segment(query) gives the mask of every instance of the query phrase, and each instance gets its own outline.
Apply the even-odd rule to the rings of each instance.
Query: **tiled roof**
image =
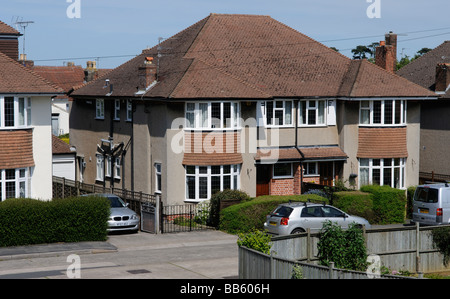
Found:
[[[210,14],[211,15],[161,43],[159,66],[158,83],[144,94],[145,98],[172,98],[176,99],[199,98],[230,98],[309,97],[369,97],[373,96],[384,97],[400,96],[411,97],[431,97],[436,95],[424,89],[365,61],[354,61],[293,29],[267,16]],[[105,96],[110,90],[103,88],[106,77],[114,86],[113,95],[130,97],[135,95],[139,85],[138,68],[148,56],[153,56],[157,62],[158,49],[156,45],[115,69],[102,78],[91,82],[74,91],[72,95]]]
[[[0,131],[0,169],[11,169],[34,166],[33,151],[33,140],[32,129],[28,130]]]
[[[19,93],[42,94],[56,94],[61,93],[64,91],[52,83],[48,81],[29,69],[21,65],[4,54],[0,52],[0,93]]]
[[[407,136],[406,127],[382,128],[376,128],[360,127],[358,131],[358,145],[357,158],[404,158],[408,156],[407,147]]]
[[[1,21],[0,22],[0,34],[5,35],[21,35],[19,31],[16,30],[10,26]]]
[[[313,146],[309,147],[302,147],[294,148],[296,147],[282,148],[271,148],[259,149],[255,157],[256,161],[269,161],[273,162],[287,160],[343,160],[347,160],[347,155],[337,146]]]
[[[417,84],[426,88],[434,91],[434,87],[436,79],[436,67],[438,63],[450,63],[450,41],[446,41],[431,51],[416,59],[400,69],[397,74]],[[450,91],[447,91],[445,98],[450,98]]]
[[[83,83],[85,79],[85,75],[84,70],[81,66],[33,66],[31,69],[42,77],[62,88],[65,92],[69,92],[74,86],[77,86]]]
[[[54,135],[52,135],[52,153],[55,154],[74,154],[74,153],[71,149],[70,145],[65,142],[59,138]]]

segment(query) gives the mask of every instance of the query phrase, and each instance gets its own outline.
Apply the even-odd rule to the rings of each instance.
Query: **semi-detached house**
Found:
[[[15,41],[8,35],[5,44],[0,42],[0,168],[0,201],[10,198],[29,197],[37,199],[50,200],[52,196],[52,145],[51,122],[51,98],[56,95],[62,94],[62,90],[55,86],[27,68],[16,62],[17,56],[12,49],[17,49],[15,45],[20,34],[16,34]],[[0,21],[0,40],[3,36],[1,32],[14,32],[14,29]],[[2,53],[5,48],[8,55]]]
[[[267,194],[301,194],[303,181],[331,185],[339,180],[359,186],[366,184],[390,185],[396,188],[405,188],[418,183],[420,102],[435,99],[434,93],[365,60],[352,60],[268,16],[212,14],[172,37],[149,49],[98,79],[82,86],[70,94],[74,99],[70,121],[71,141],[84,165],[82,170],[84,182],[135,190],[147,193],[161,193],[165,204],[206,201],[215,192],[229,188],[244,190],[252,196]]]

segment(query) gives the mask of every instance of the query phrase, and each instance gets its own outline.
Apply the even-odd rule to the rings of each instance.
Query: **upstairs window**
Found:
[[[30,98],[24,97],[11,97],[8,96],[4,97],[0,97],[0,128],[15,128],[26,127],[31,125],[31,102]]]
[[[238,102],[197,102],[195,103],[186,103],[185,114],[186,128],[199,129],[236,129],[240,128],[239,118],[240,116],[240,107]]]
[[[326,105],[326,100],[308,100],[306,101],[300,101],[299,106],[299,126],[308,126],[325,125]]]
[[[98,119],[104,119],[104,100],[102,99],[96,99],[96,113],[95,118]]]
[[[289,100],[277,100],[273,101],[267,101],[261,102],[261,106],[262,110],[265,120],[265,124],[270,127],[270,126],[274,127],[279,126],[292,126],[293,122],[292,121],[293,101]]]
[[[402,100],[380,100],[376,101],[360,101],[360,125],[377,126],[391,126],[406,125],[406,101]]]

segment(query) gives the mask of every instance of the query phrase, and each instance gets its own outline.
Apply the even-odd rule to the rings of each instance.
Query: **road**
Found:
[[[74,252],[62,252],[48,256],[40,256],[16,259],[0,260],[0,279],[65,279],[70,278],[93,279],[125,279],[129,278],[162,279],[208,279],[238,278],[238,253],[236,241],[238,237],[218,231],[209,230],[205,231],[157,235],[145,233],[110,235],[107,242],[117,248],[116,250],[95,250],[89,253],[82,253],[75,255],[70,255]]]

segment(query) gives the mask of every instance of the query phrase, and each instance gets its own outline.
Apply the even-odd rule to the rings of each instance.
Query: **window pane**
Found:
[[[206,166],[199,166],[199,173],[202,174],[207,174],[207,171],[208,167]]]
[[[233,123],[235,128],[238,127],[239,110],[239,103],[234,103],[234,107],[232,108],[234,108],[233,112],[234,110],[233,119]]]
[[[311,125],[315,125],[316,123],[316,110],[314,109],[308,109],[308,124]]]
[[[367,168],[360,168],[360,186],[368,185],[369,183],[369,169]]]
[[[212,128],[220,128],[221,122],[221,120],[220,103],[212,103],[211,106],[211,122]]]
[[[25,124],[25,99],[23,98],[19,98],[19,115],[18,120],[19,126],[24,126]]]
[[[373,159],[372,161],[372,165],[375,166],[380,166],[380,159]]]
[[[231,171],[231,165],[224,165],[223,168],[223,173],[225,174],[229,174]]]
[[[195,199],[195,176],[186,176],[186,195],[187,199]]]
[[[206,177],[199,177],[199,197],[200,199],[204,199],[208,198],[208,178]]]
[[[318,124],[324,124],[325,122],[325,116],[324,118],[325,112],[325,101],[319,101],[318,108]]]
[[[25,184],[27,183],[23,182],[20,182],[19,188],[20,186],[19,193],[19,197],[24,198],[26,197]]]
[[[286,101],[285,104],[285,124],[288,125],[292,124],[292,102],[290,101]]]
[[[376,185],[380,185],[380,169],[373,169],[372,172],[372,184]]]
[[[385,100],[384,103],[384,123],[387,124],[392,124],[393,122],[392,116],[393,110],[392,112],[393,106],[393,101],[391,100]]]
[[[381,101],[374,101],[373,104],[373,123],[376,124],[380,124],[381,122]]]
[[[271,125],[272,124],[273,112],[273,103],[272,101],[268,101],[266,104],[266,121],[267,125]]]
[[[396,188],[401,188],[400,175],[400,169],[398,168],[394,168],[394,186],[391,187]]]
[[[360,166],[367,166],[368,168],[369,164],[369,159],[363,158],[361,158],[360,161]]]
[[[202,128],[208,127],[208,103],[199,103],[200,122],[200,127],[204,127]]]
[[[4,100],[4,113],[5,125],[6,127],[10,127],[14,126],[14,97],[5,97]]]
[[[361,118],[360,123],[363,124],[370,124],[370,110],[364,109],[362,109],[361,112]]]
[[[383,169],[383,185],[386,185],[391,186],[392,170],[392,168],[388,167]]]
[[[189,174],[195,174],[195,166],[186,166],[186,173]]]
[[[401,122],[401,101],[398,100],[394,102],[395,104],[395,124],[400,124]]]
[[[223,180],[223,190],[227,189],[231,189],[231,176],[229,175],[224,175]]]
[[[227,128],[231,127],[232,122],[231,117],[231,103],[223,103],[223,117],[222,121],[223,125],[223,128]]]
[[[5,171],[6,176],[5,177],[6,180],[14,180],[15,178],[15,169],[9,169]]]
[[[276,110],[275,111],[274,125],[283,125],[284,123],[284,114],[283,110],[278,109]]]
[[[211,174],[220,174],[220,168],[222,167],[218,166],[211,166]]]
[[[16,190],[15,192],[16,185],[15,181],[13,182],[6,182],[6,198],[16,198]]]
[[[211,195],[213,195],[219,191],[220,191],[220,176],[212,176],[211,179]]]
[[[274,168],[273,173],[274,177],[289,176],[293,175],[291,173],[292,164],[290,163],[276,163],[278,164],[274,164],[273,167]]]
[[[307,120],[306,113],[306,103],[305,101],[301,101],[300,104],[300,124],[306,124],[306,118]]]

